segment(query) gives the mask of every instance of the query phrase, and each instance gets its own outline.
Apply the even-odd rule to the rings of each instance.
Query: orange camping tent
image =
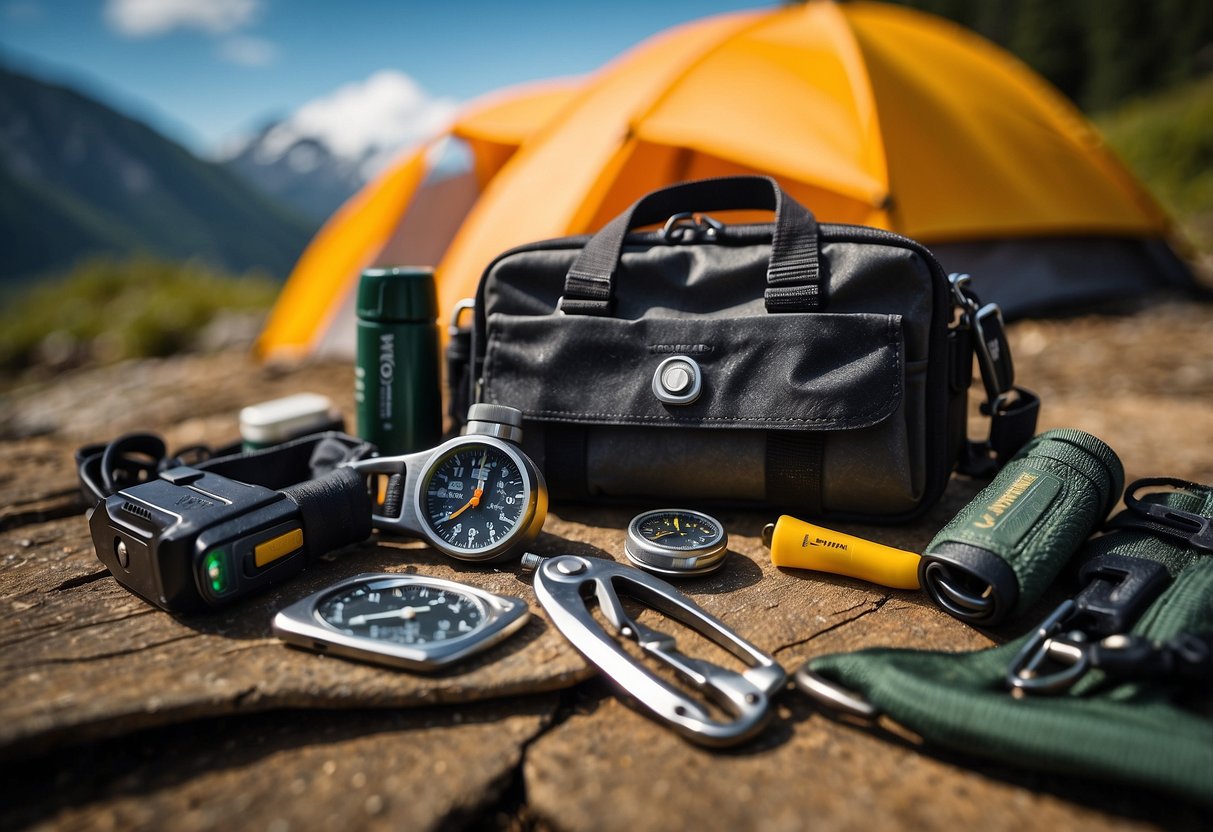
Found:
[[[327,221],[303,253],[283,289],[257,344],[262,355],[285,357],[317,352],[353,353],[353,300],[359,274],[367,267],[402,263],[431,264],[438,262],[465,216],[483,189],[530,133],[550,120],[571,97],[576,87],[570,81],[552,81],[494,93],[466,108],[450,127],[449,134],[465,143],[472,157],[472,170],[461,175],[431,179],[431,168],[448,134],[436,136],[409,151],[379,177],[362,188]]]
[[[438,264],[439,298],[444,313],[473,293],[484,267],[501,251],[527,241],[595,230],[642,194],[671,182],[708,176],[758,172],[774,176],[823,221],[857,223],[892,229],[932,245],[950,270],[966,270],[971,261],[988,267],[975,275],[983,295],[1005,302],[992,279],[1014,265],[1020,313],[1064,295],[1069,302],[1142,289],[1136,269],[1182,283],[1183,268],[1161,241],[1169,227],[1164,213],[1111,154],[1082,115],[1019,61],[970,32],[933,16],[879,3],[817,1],[791,7],[711,17],[655,36],[605,67],[548,112],[531,111],[537,122],[513,133],[520,145],[476,156],[477,174],[487,183]],[[1063,261],[1079,237],[1098,244],[1081,255],[1100,282],[1054,286],[1057,257],[1038,255],[1061,240]],[[259,346],[267,355],[315,344],[323,322],[309,315],[310,336],[289,344],[277,335],[273,318]],[[407,160],[389,176],[414,177]],[[325,279],[350,282],[357,276],[341,272]]]

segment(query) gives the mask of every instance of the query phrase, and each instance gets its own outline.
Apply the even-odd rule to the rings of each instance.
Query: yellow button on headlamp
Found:
[[[257,567],[261,568],[278,559],[294,552],[303,547],[303,536],[302,529],[296,528],[256,545],[254,549],[254,562]]]

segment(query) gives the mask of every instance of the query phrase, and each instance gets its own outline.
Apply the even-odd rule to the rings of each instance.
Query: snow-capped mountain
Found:
[[[68,271],[81,259],[100,255],[124,257],[140,253],[176,261],[197,260],[239,273],[255,267],[284,278],[314,231],[314,224],[304,221],[215,163],[202,160],[147,125],[73,89],[0,67],[0,284]]]
[[[404,149],[440,131],[455,113],[455,101],[431,97],[407,74],[387,69],[378,71],[365,80],[343,86],[332,93],[309,102],[284,119],[270,124],[254,137],[236,140],[218,154],[225,164],[251,183],[311,218],[323,220],[364,183],[375,176]]]

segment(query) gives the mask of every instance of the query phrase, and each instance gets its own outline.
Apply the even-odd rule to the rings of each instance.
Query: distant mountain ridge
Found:
[[[289,115],[270,124],[248,139],[236,141],[218,155],[228,168],[270,196],[313,220],[323,221],[364,184],[384,169],[402,150],[438,133],[456,111],[456,102],[429,96],[409,75],[386,68],[307,103]]]
[[[230,270],[262,269],[285,278],[316,227],[249,186],[219,164],[201,160],[145,125],[75,91],[0,67],[0,240],[0,280],[16,279],[68,269],[81,257],[103,253],[124,254],[141,251],[172,259],[199,259]]]

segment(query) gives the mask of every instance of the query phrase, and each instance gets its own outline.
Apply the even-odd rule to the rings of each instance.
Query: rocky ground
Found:
[[[144,428],[162,432],[172,447],[231,439],[239,406],[304,390],[326,393],[352,414],[352,373],[346,364],[314,364],[289,370],[255,366],[242,352],[130,363],[69,374],[7,394],[0,410],[0,709],[1,828],[347,829],[536,828],[591,830],[652,828],[875,829],[1208,829],[1208,814],[1172,798],[1068,777],[1027,772],[921,746],[903,733],[876,733],[825,717],[795,690],[781,695],[774,724],[753,744],[725,754],[695,748],[624,705],[543,618],[527,580],[511,568],[458,567],[417,543],[378,539],[347,550],[286,585],[219,613],[174,618],[121,590],[95,558],[75,491],[71,454],[77,445]],[[1129,478],[1160,474],[1213,483],[1213,307],[1166,304],[1135,315],[1018,323],[1010,329],[1020,381],[1044,398],[1040,427],[1078,427],[1100,436],[1120,454]],[[428,678],[293,651],[270,636],[273,611],[338,579],[362,571],[402,571],[449,577],[527,598],[535,615],[520,637],[452,672]],[[687,594],[793,670],[811,656],[878,645],[976,649],[1014,637],[1028,625],[981,633],[943,614],[917,593],[881,590],[854,580],[773,569],[760,540],[762,513],[723,512],[733,551],[724,572],[683,584]],[[557,506],[534,549],[544,555],[570,551],[622,560],[622,533],[631,510]],[[913,527],[847,528],[893,545],[919,550],[979,486],[957,478],[941,503]]]

